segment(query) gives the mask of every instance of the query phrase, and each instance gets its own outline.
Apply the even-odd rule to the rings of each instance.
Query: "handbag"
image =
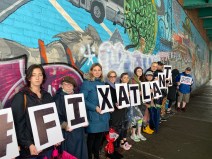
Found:
[[[59,154],[58,149],[55,147],[52,153],[52,158],[55,159],[77,159],[77,158],[66,151],[63,150],[62,154]]]

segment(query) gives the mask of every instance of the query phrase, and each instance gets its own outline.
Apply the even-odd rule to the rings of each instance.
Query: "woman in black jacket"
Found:
[[[49,93],[44,90],[43,91],[42,85],[45,81],[46,77],[45,72],[42,66],[40,65],[35,64],[30,66],[27,70],[26,75],[26,86],[19,92],[15,95],[11,104],[15,126],[18,143],[20,147],[20,156],[17,158],[28,158],[39,159],[44,157],[45,156],[49,158],[51,157],[52,150],[53,148],[51,147],[46,149],[41,152],[37,151],[36,146],[35,148],[34,141],[29,116],[27,109],[28,107],[32,107],[38,105],[45,104],[53,102],[53,99]]]

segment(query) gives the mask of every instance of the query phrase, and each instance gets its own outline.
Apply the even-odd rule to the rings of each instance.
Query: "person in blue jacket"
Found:
[[[85,104],[86,106],[87,116],[89,123],[88,127],[86,129],[87,134],[88,132],[87,141],[88,155],[89,159],[92,159],[93,154],[95,159],[99,159],[99,153],[101,146],[102,139],[105,132],[109,131],[109,121],[110,117],[109,113],[107,113],[101,114],[101,110],[99,104],[97,92],[97,86],[100,85],[104,85],[103,78],[102,70],[102,66],[98,63],[94,63],[91,67],[89,71],[88,75],[84,81],[80,89],[80,92],[84,94]]]
[[[184,72],[180,73],[179,76],[176,77],[176,82],[177,82],[179,86],[178,97],[177,110],[180,111],[181,102],[182,102],[182,106],[181,110],[184,111],[185,111],[186,105],[186,103],[188,103],[190,98],[191,86],[193,83],[193,79],[191,75],[190,76],[191,72],[191,68],[189,67],[187,67]],[[191,78],[191,82],[185,82],[190,80],[187,79]],[[187,78],[188,77],[190,78]]]

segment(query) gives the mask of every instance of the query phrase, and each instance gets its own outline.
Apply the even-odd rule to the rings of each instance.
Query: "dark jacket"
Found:
[[[89,133],[93,133],[104,132],[109,131],[109,124],[110,114],[108,113],[100,114],[96,112],[96,107],[99,106],[99,102],[97,92],[97,85],[104,85],[104,82],[103,82],[98,79],[97,79],[93,81],[88,80],[84,80],[84,81],[80,89],[80,92],[84,94],[85,103],[86,107],[87,115],[89,123],[88,127],[86,128],[86,132]]]
[[[84,127],[83,127],[72,130],[71,132],[67,131],[64,129],[62,129],[64,139],[65,139],[61,144],[61,151],[63,151],[64,150],[73,155],[79,159],[86,159],[88,158],[87,147],[85,139]],[[67,122],[67,115],[66,111],[65,104],[64,96],[68,94],[66,93],[60,88],[56,93],[55,97],[54,95],[54,100],[56,104],[60,122],[61,124],[65,122]]]
[[[45,104],[53,102],[53,99],[49,93],[44,90],[41,90],[41,99],[39,99],[37,95],[30,90],[30,89],[26,87],[21,91],[15,95],[12,101],[11,106],[13,114],[14,121],[16,132],[18,143],[22,150],[26,150],[26,152],[22,152],[27,154],[25,155],[29,155],[29,153],[28,149],[31,144],[34,144],[34,141],[29,116],[27,109],[29,107],[37,106],[38,105]],[[26,94],[26,106],[25,108],[24,99],[24,94]]]
[[[177,69],[173,69],[172,72],[172,81],[173,85],[169,87],[168,88],[168,92],[167,99],[174,101],[176,100],[177,86],[178,86],[176,81],[176,77],[179,75],[179,71]]]

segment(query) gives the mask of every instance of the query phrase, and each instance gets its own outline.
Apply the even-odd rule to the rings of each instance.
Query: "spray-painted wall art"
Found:
[[[190,66],[195,80],[194,89],[205,83],[209,77],[209,51],[206,43],[176,0],[73,0],[20,0],[16,1],[12,0],[10,2],[0,1],[0,65],[1,67],[0,78],[3,82],[0,82],[0,100],[7,108],[14,93],[24,86],[25,69],[34,63],[43,64],[48,75],[48,79],[45,87],[50,93],[54,94],[63,75],[72,75],[77,81],[79,85],[82,83],[82,74],[88,72],[91,65],[97,62],[102,63],[104,75],[111,69],[117,71],[119,76],[123,72],[127,72],[132,73],[136,66],[141,66],[144,70],[148,68],[153,61],[161,61],[183,71],[186,67]]]

